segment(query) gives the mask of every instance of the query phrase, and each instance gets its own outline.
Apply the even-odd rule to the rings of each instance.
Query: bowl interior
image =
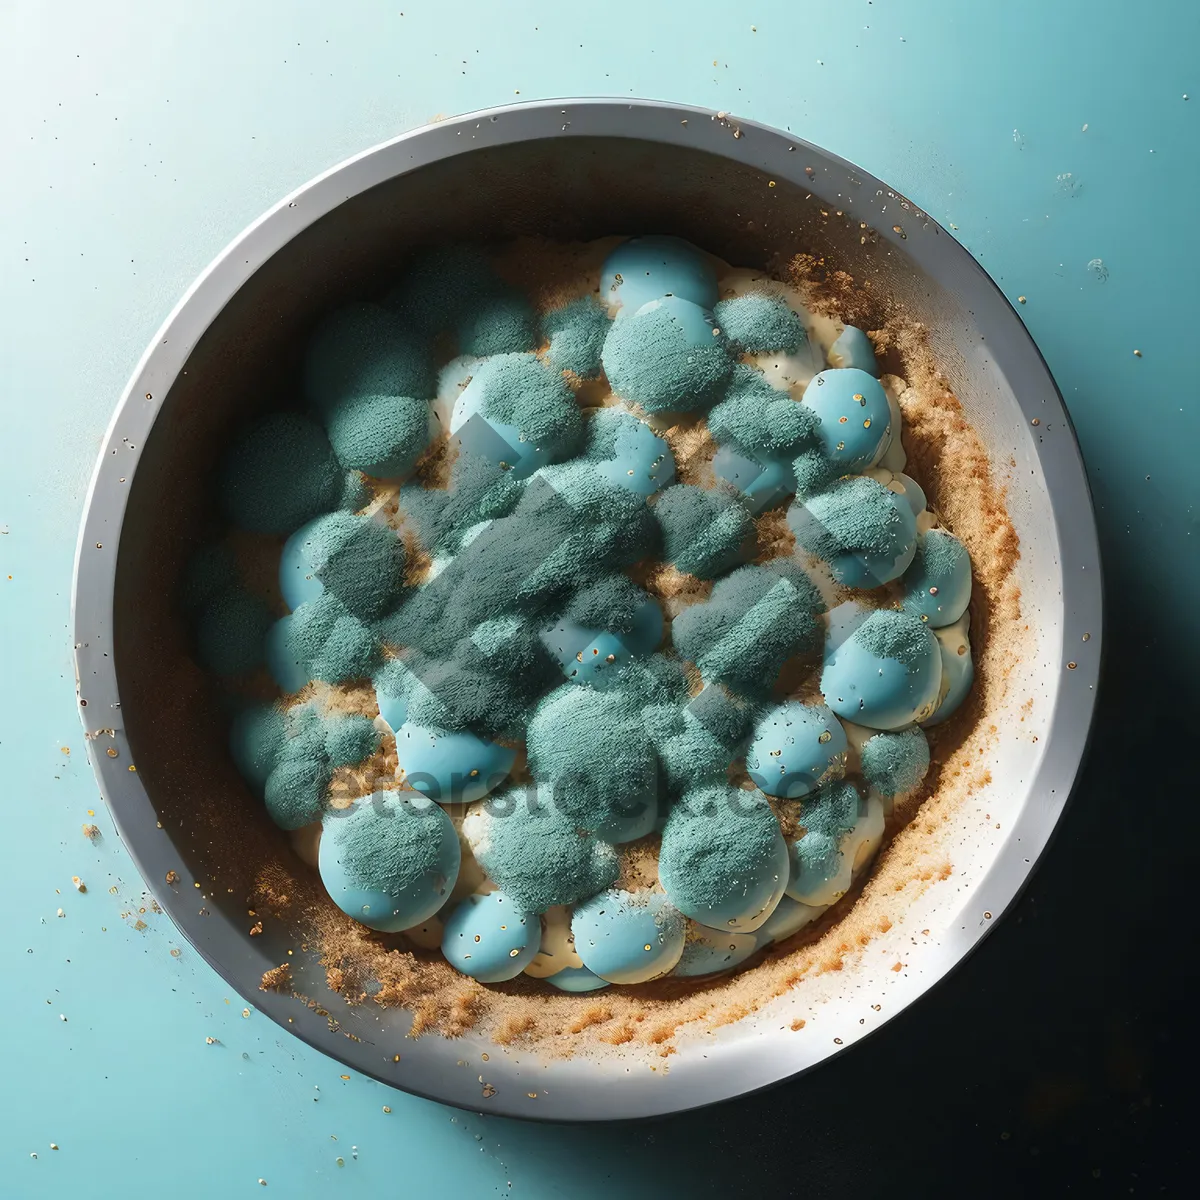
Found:
[[[615,233],[666,232],[681,235],[736,265],[769,268],[802,250],[854,275],[857,286],[906,309],[929,327],[932,351],[1009,486],[1009,512],[1021,538],[1022,605],[1031,622],[1030,649],[1018,665],[1014,704],[1033,694],[1047,723],[1058,700],[1065,620],[1060,536],[1043,453],[1029,426],[1030,403],[1057,403],[1050,377],[1027,374],[1040,363],[1015,319],[965,252],[907,202],[840,161],[788,138],[751,129],[736,161],[726,155],[732,131],[715,123],[694,145],[670,144],[655,128],[625,136],[543,136],[463,149],[411,169],[401,143],[393,145],[378,181],[304,224],[302,192],[300,230],[251,272],[190,349],[162,397],[130,479],[115,569],[112,646],[123,725],[140,783],[162,825],[157,850],[143,848],[139,863],[175,861],[189,894],[168,893],[163,904],[232,983],[308,1039],[361,1070],[451,1102],[479,1107],[478,1070],[454,1067],[483,1047],[431,1037],[403,1044],[404,1074],[390,1068],[410,1019],[403,1011],[348,1007],[326,988],[323,973],[278,921],[251,942],[246,899],[263,860],[289,851],[227,762],[223,713],[188,658],[188,631],[174,601],[180,570],[215,522],[209,476],[232,431],[264,409],[296,403],[301,347],[317,316],[345,299],[370,298],[385,290],[414,248],[442,240],[500,241],[524,234],[574,241]],[[532,1073],[561,1097],[557,1117],[633,1115],[682,1108],[763,1085],[825,1057],[836,1048],[783,1052],[755,1034],[780,1027],[787,996],[770,1011],[708,1036],[702,1055],[682,1045],[667,1078],[596,1060],[536,1064],[518,1054],[495,1056],[490,1075],[522,1093]],[[1047,745],[1000,745],[989,804],[1006,815],[1004,833],[981,834],[976,820],[961,817],[957,868],[966,879],[983,880],[1013,836]],[[893,990],[893,1011],[943,973],[979,936],[973,929],[956,949],[949,933],[967,921],[962,893],[948,889],[917,918],[947,934],[925,977]],[[256,993],[261,972],[286,960],[315,1007]],[[833,988],[828,1001],[845,1009],[848,1042],[860,1013]],[[204,917],[197,916],[190,880],[202,883]],[[150,835],[122,828],[134,851]],[[219,939],[204,934],[205,919],[224,929]],[[1023,873],[1000,889],[1011,899]],[[725,1063],[715,1084],[713,1058]]]

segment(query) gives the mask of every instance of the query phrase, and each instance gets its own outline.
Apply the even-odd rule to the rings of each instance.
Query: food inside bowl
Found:
[[[419,1006],[458,974],[474,982],[470,1004],[430,1000],[433,1024],[456,1032],[486,1008],[476,985],[510,995],[637,988],[668,976],[689,986],[762,962],[766,949],[832,926],[853,901],[880,848],[929,796],[930,736],[963,706],[973,686],[971,553],[926,495],[958,478],[988,507],[989,578],[1002,582],[1017,553],[1011,527],[997,510],[984,458],[959,415],[926,403],[902,376],[895,330],[868,334],[793,283],[729,266],[676,237],[648,236],[568,246],[446,247],[416,258],[387,292],[328,312],[307,340],[298,405],[257,418],[233,441],[214,486],[229,527],[194,557],[183,589],[198,661],[215,677],[231,716],[230,751],[242,777],[345,918],[320,915],[328,965],[345,992]],[[905,452],[906,401],[923,426],[926,478]]]

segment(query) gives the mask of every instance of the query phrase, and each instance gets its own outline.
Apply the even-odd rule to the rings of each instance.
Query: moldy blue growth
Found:
[[[462,638],[446,658],[437,658],[412,648],[406,652],[404,662],[414,684],[407,689],[407,720],[445,732],[470,729],[491,737],[519,737],[533,702],[560,677],[534,630],[520,620],[489,645],[471,636]]]
[[[614,321],[607,335],[603,352],[603,366],[615,394],[650,411],[704,411],[717,400],[734,364],[710,314],[689,301],[671,296],[646,304],[631,315]]]
[[[275,705],[258,705],[245,710],[235,718],[230,731],[230,750],[236,766],[251,787],[263,794],[268,813],[276,824],[290,831],[318,819],[323,809],[334,768],[358,764],[377,751],[380,738],[371,721],[361,716],[323,716],[311,705],[297,705],[285,712]]]
[[[646,497],[673,483],[675,476],[675,460],[668,443],[654,433],[650,426],[621,405],[611,405],[593,411],[588,418],[586,456],[595,462],[598,470],[608,481]]]
[[[724,399],[712,409],[707,418],[708,428],[719,443],[734,445],[751,454],[786,455],[811,442],[815,436],[818,420],[812,409],[771,386],[760,372],[744,364],[738,364],[734,368]]]
[[[270,614],[261,600],[239,587],[228,587],[209,600],[199,614],[195,635],[197,657],[203,666],[219,675],[231,676],[247,674],[262,663],[265,637],[270,624]]]
[[[796,312],[781,298],[767,292],[752,292],[747,294],[722,301],[715,305],[714,315],[725,336],[741,351],[754,354],[776,351],[791,354],[796,352],[807,339],[805,327]]]
[[[929,628],[917,618],[894,610],[875,610],[846,637],[831,616],[830,631],[821,677],[821,689],[831,710],[843,718],[871,728],[893,730],[927,719],[936,707],[941,681],[941,660],[938,644]]]
[[[391,311],[371,303],[352,303],[324,317],[307,344],[303,372],[305,397],[325,419],[334,407],[349,397],[372,395],[427,399],[435,393],[435,374],[425,340],[418,336]]]
[[[619,573],[607,573],[577,589],[564,611],[564,616],[577,624],[616,633],[627,633],[633,630],[639,613],[650,597],[627,576]]]
[[[533,355],[514,353],[494,356],[480,366],[454,406],[451,428],[471,451],[497,457],[483,442],[482,431],[472,430],[474,416],[484,417],[502,443],[499,452],[510,465],[518,464],[526,475],[538,466],[568,457],[579,449],[583,439],[583,417],[574,395],[561,375],[548,368]],[[472,443],[480,439],[478,448]]]
[[[789,874],[787,847],[772,809],[762,793],[719,784],[689,791],[673,809],[663,831],[659,860],[659,878],[669,898],[682,913],[711,928],[751,932],[765,921],[783,893]]]
[[[688,701],[669,695],[643,708],[643,719],[657,748],[669,795],[676,797],[698,784],[724,781],[728,766],[737,758],[751,715],[751,708],[726,688],[713,684]]]
[[[316,599],[305,603],[277,624],[281,660],[289,665],[294,664],[306,680],[318,680],[333,684],[370,677],[378,655],[377,644],[369,628],[331,594],[324,593]]]
[[[330,441],[343,468],[359,470],[370,476],[381,478],[403,477],[409,473],[428,444],[430,434],[429,405],[425,399],[372,393],[356,393],[345,397],[331,405],[326,415],[326,427]]]
[[[905,499],[867,476],[853,476],[835,481],[827,489],[791,505],[786,518],[799,546],[828,563],[837,582],[849,587],[874,588],[900,576],[908,566],[916,551],[916,523],[911,507]]]
[[[295,532],[284,547],[280,564],[280,587],[284,600],[292,609],[328,590],[353,614],[367,621],[379,616],[394,603],[402,589],[406,555],[403,541],[393,530],[370,519],[338,511],[317,519]]]
[[[460,319],[457,328],[459,353],[486,356],[531,351],[536,348],[538,336],[538,319],[527,297],[517,289],[504,284],[493,293],[483,298]]]
[[[775,562],[768,566],[744,566],[717,581],[707,601],[688,607],[676,617],[672,629],[675,647],[684,659],[696,663],[707,682],[721,681],[736,689],[755,695],[769,692],[787,659],[819,646],[819,626],[815,616],[823,607],[815,586],[795,564]]]
[[[919,726],[897,732],[878,732],[867,740],[861,751],[862,772],[864,779],[884,796],[893,796],[906,793],[917,787],[924,779],[930,763],[930,756],[927,738]]]
[[[277,765],[265,782],[264,799],[267,812],[276,825],[285,830],[296,830],[320,818],[324,805],[332,775],[330,764],[321,758],[299,758],[287,757]]]
[[[555,370],[569,371],[583,381],[599,376],[604,341],[609,327],[609,318],[604,308],[593,296],[577,299],[544,314],[541,326],[542,335],[549,343],[545,361]]]
[[[432,553],[452,553],[461,548],[461,539],[467,530],[483,522],[508,515],[518,502],[524,485],[514,474],[483,456],[460,447],[447,489],[428,489],[417,483],[407,484],[401,489],[400,506],[406,520],[413,529],[422,546]]]
[[[285,735],[284,715],[278,705],[254,705],[239,712],[231,723],[229,742],[231,756],[240,774],[253,787],[261,790],[284,751]]]
[[[279,413],[262,418],[239,437],[225,457],[220,472],[218,494],[225,513],[235,527],[258,533],[288,534],[311,518],[334,507],[340,495],[343,479],[336,458],[324,433],[314,421],[297,413]]]
[[[624,841],[645,834],[652,828],[657,801],[657,774],[654,748],[641,717],[639,698],[622,689],[597,690],[568,683],[552,692],[539,702],[527,726],[527,749],[531,774],[551,797],[554,808],[581,829],[607,839]]]
[[[344,912],[371,928],[389,932],[410,928],[436,913],[446,901],[457,879],[461,858],[458,836],[448,816],[438,805],[415,792],[379,792],[354,804],[349,810],[325,817],[319,851],[319,872],[329,895]]]
[[[803,896],[811,895],[821,884],[837,875],[842,869],[841,841],[856,827],[861,799],[858,789],[853,783],[843,780],[828,784],[802,803],[800,819],[804,834],[790,843],[789,850],[792,862],[792,876],[787,893],[804,903]]]
[[[609,886],[617,877],[620,865],[611,844],[580,834],[573,822],[553,806],[539,801],[528,787],[516,786],[490,796],[484,805],[481,838],[471,840],[475,857],[496,885],[522,909],[538,915],[554,905],[573,904]]]
[[[744,558],[753,534],[753,526],[749,513],[731,488],[723,490],[708,489],[686,484],[676,484],[662,492],[652,509],[661,532],[663,561],[674,565],[679,571],[703,579],[710,579],[728,570]]]
[[[347,471],[337,507],[342,510],[356,512],[365,507],[371,498],[371,489],[364,474],[357,470]]]

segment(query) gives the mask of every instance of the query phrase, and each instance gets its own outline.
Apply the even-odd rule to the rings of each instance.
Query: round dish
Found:
[[[1021,889],[1061,814],[1086,745],[1102,644],[1099,556],[1087,485],[1069,420],[1047,369],[1014,313],[986,274],[950,236],[902,197],[838,158],[783,133],[700,110],[649,102],[549,101],[475,114],[419,129],[338,165],[276,206],[238,238],[194,284],[149,347],[114,415],[90,490],[77,555],[74,606],[79,704],[100,785],[123,839],[175,923],[225,979],[280,1024],[355,1069],[407,1090],[454,1104],[530,1118],[576,1120],[635,1118],[692,1108],[770,1085],[812,1066],[873,1031],[961,961]],[[212,720],[157,703],[164,685],[154,666],[173,634],[172,582],[195,531],[203,479],[234,413],[268,399],[295,368],[295,347],[314,314],[376,280],[382,260],[424,240],[534,232],[557,238],[585,238],[617,230],[678,232],[736,262],[759,263],[803,249],[893,297],[928,327],[931,349],[1007,482],[1007,509],[1022,543],[1018,576],[1031,642],[1016,665],[1011,711],[996,716],[1023,734],[998,742],[984,793],[948,816],[954,841],[954,875],[916,897],[903,923],[879,934],[852,969],[819,979],[800,1009],[789,993],[736,1022],[682,1042],[668,1059],[619,1054],[548,1061],[518,1048],[501,1051],[482,1037],[406,1039],[413,1017],[401,1009],[349,1004],[327,988],[323,971],[277,921],[251,940],[243,896],[214,886],[213,850],[187,821],[188,765],[225,753]],[[283,962],[310,1005],[261,985]],[[169,761],[159,749],[185,746]]]

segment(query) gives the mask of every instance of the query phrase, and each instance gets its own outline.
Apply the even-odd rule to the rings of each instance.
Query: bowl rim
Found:
[[[284,197],[237,236],[189,286],[146,348],[114,411],[87,492],[75,558],[72,601],[77,702],[90,760],[111,818],[134,863],[182,935],[230,987],[283,1028],[353,1069],[408,1092],[469,1109],[538,1120],[571,1121],[635,1119],[705,1106],[792,1079],[873,1033],[960,965],[1020,894],[1048,845],[1077,779],[1089,740],[1104,643],[1102,581],[1093,503],[1074,428],[1048,367],[1016,311],[981,265],[945,230],[915,205],[869,173],[794,134],[710,109],[651,100],[601,97],[531,101],[480,110],[411,130],[338,163]],[[879,227],[878,234],[927,267],[956,276],[970,289],[974,319],[987,334],[993,358],[1013,387],[1023,413],[1049,427],[1035,448],[1045,481],[1062,560],[1063,646],[1060,688],[1050,722],[1054,730],[1037,768],[1015,826],[974,890],[979,923],[945,930],[936,969],[928,965],[914,993],[835,1048],[750,1054],[740,1043],[734,1069],[659,1074],[654,1089],[557,1085],[554,1106],[531,1104],[523,1087],[500,1088],[485,1104],[450,1080],[433,1053],[424,1064],[410,1041],[402,1058],[418,1060],[415,1070],[389,1072],[390,1058],[349,1039],[331,1040],[329,1020],[285,994],[258,990],[264,964],[251,953],[228,954],[231,944],[246,949],[246,932],[216,908],[209,912],[194,903],[200,884],[178,860],[134,765],[121,723],[113,635],[114,590],[121,528],[132,477],[164,396],[200,338],[240,287],[295,235],[349,198],[398,175],[484,147],[557,137],[622,137],[702,150],[804,186],[806,160],[819,159],[902,206],[909,229]],[[176,883],[163,887],[167,870],[176,871]]]

